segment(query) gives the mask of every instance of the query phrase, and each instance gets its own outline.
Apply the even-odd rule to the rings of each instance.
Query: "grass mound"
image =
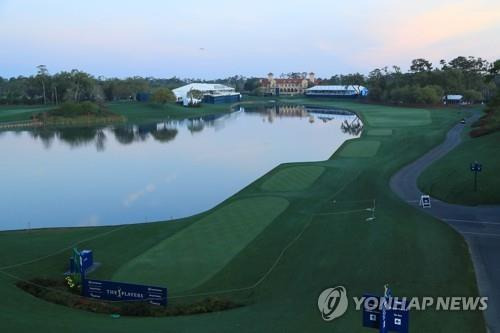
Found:
[[[340,152],[339,156],[346,157],[372,157],[376,155],[378,150],[380,146],[380,141],[372,140],[359,140],[355,141],[352,141],[346,144]]]
[[[468,140],[464,142],[444,157],[432,165],[422,173],[418,180],[418,184],[421,190],[437,198],[448,202],[468,205],[489,204],[496,204],[500,203],[500,177],[498,177],[498,165],[500,165],[500,156],[498,153],[498,142],[500,142],[500,132],[496,132],[491,134],[477,138]],[[473,174],[470,170],[470,164],[476,160],[483,164],[483,171],[478,174],[478,191],[474,193],[473,186]]]
[[[43,279],[38,278],[30,281],[20,281],[16,283],[17,287],[36,297],[52,303],[70,307],[75,309],[98,313],[109,314],[117,314],[125,316],[148,317],[178,316],[183,315],[189,315],[222,311],[232,309],[242,305],[230,301],[216,298],[207,298],[187,304],[182,304],[170,305],[166,307],[152,305],[146,302],[109,302],[82,297],[78,293],[68,292],[67,286],[63,280]]]
[[[260,197],[237,200],[226,205],[169,238],[159,243],[149,250],[124,265],[113,277],[117,280],[153,284],[166,285],[172,293],[194,288],[209,279],[225,266],[280,214],[288,207],[289,202],[285,199],[273,197]]]
[[[39,121],[46,123],[53,123],[57,124],[62,123],[75,123],[93,121],[117,121],[124,120],[124,118],[110,111],[103,105],[87,101],[79,103],[67,102],[51,110],[42,112],[32,116],[32,120]]]
[[[312,166],[297,166],[295,167],[288,167],[274,174],[261,185],[261,189],[265,191],[296,191],[305,189],[311,186],[321,175],[324,171],[324,167]]]

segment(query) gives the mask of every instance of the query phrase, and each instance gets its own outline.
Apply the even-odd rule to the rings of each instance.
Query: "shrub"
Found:
[[[56,304],[63,305],[73,308],[98,313],[112,314],[116,313],[126,316],[172,316],[196,314],[227,310],[241,306],[241,305],[228,300],[223,300],[216,298],[208,298],[188,304],[171,305],[167,307],[163,307],[152,305],[146,302],[122,302],[118,303],[101,301],[88,298],[84,298],[67,292],[68,285],[65,279],[58,280],[38,278],[30,281],[20,281],[16,283],[19,288],[34,296]]]

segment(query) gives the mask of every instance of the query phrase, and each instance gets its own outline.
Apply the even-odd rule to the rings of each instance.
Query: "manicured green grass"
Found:
[[[376,127],[386,127],[393,126],[397,127],[404,126],[421,126],[430,124],[432,120],[429,111],[424,109],[395,108],[395,110],[387,110],[387,107],[375,106],[369,107],[374,111],[367,114],[366,119],[369,125]]]
[[[31,105],[23,106],[25,105],[17,106],[6,105],[8,106],[0,106],[0,122],[11,122],[18,121],[29,120],[31,116],[43,111],[47,111],[53,109],[53,106],[46,106],[40,105],[42,106]]]
[[[143,283],[167,284],[172,293],[192,289],[210,278],[226,265],[281,213],[288,207],[288,201],[282,198],[268,197],[258,197],[235,201],[225,206],[171,237],[159,243],[152,248],[126,264],[114,275],[114,279]]]
[[[394,108],[325,100],[307,102],[350,109],[358,112],[365,122],[365,132],[373,131],[373,125],[364,119],[371,118],[376,125],[378,113],[385,118],[403,119],[399,112],[405,112],[408,122],[393,122],[382,127],[393,129],[392,136],[377,136],[378,150],[369,160],[364,157],[342,157],[341,152],[353,142],[360,142],[361,152],[375,140],[365,134],[359,139],[349,142],[328,160],[319,162],[288,164],[278,167],[208,212],[182,220],[120,227],[87,228],[5,232],[0,234],[0,320],[2,332],[60,332],[132,332],[139,331],[162,332],[257,332],[273,331],[294,332],[370,332],[361,326],[361,314],[351,305],[345,315],[332,322],[323,321],[317,308],[317,297],[325,288],[341,285],[346,286],[350,298],[367,292],[381,294],[384,283],[389,283],[395,296],[474,296],[478,294],[473,268],[464,239],[451,228],[401,201],[389,188],[389,179],[399,169],[423,154],[443,140],[446,131],[463,116],[451,110],[429,110]],[[59,277],[66,268],[71,245],[78,240],[102,234],[100,238],[90,239],[78,247],[94,249],[95,257],[103,265],[91,276],[108,280],[117,276],[125,282],[137,279],[149,282],[157,281],[168,287],[199,284],[196,288],[171,298],[170,303],[188,303],[204,297],[200,292],[237,301],[246,305],[235,310],[194,316],[161,318],[123,318],[117,319],[46,303],[27,294],[14,286],[16,276],[24,279],[43,276]],[[451,332],[485,332],[484,317],[479,312],[434,311],[412,311],[410,325],[411,332]],[[304,190],[270,192],[263,191],[263,184],[290,167],[324,167],[322,174]],[[202,269],[192,262],[194,254],[204,249],[215,255],[200,254],[206,264]],[[374,198],[377,204],[376,221],[366,222],[371,213],[365,209],[372,206]],[[7,269],[2,267],[24,261],[29,263]],[[288,201],[286,209],[276,202]],[[260,231],[254,232],[255,222]],[[133,262],[137,269],[129,267]]]
[[[282,170],[273,175],[262,184],[261,188],[265,191],[297,191],[306,189],[311,186],[324,171],[324,167],[312,166],[292,166]]]
[[[472,139],[468,139],[461,144],[447,155],[432,165],[419,176],[418,185],[422,191],[447,202],[470,205],[487,204],[500,204],[500,178],[498,173],[500,169],[500,156],[499,152],[500,132],[496,132],[487,135]],[[470,163],[478,160],[483,166],[483,171],[478,174],[478,191],[474,193],[473,180],[473,174],[470,170]]]
[[[193,108],[188,108],[178,104],[173,103],[169,103],[165,105],[156,105],[147,103],[133,102],[115,102],[106,104],[111,112],[125,117],[128,121],[136,123],[143,123],[161,121],[168,119],[180,119],[204,116],[216,115],[231,112],[231,105],[227,104],[217,104],[219,105],[204,104],[199,107]],[[43,111],[47,111],[55,108],[55,106],[31,105],[23,105],[19,106],[0,106],[0,122],[6,122],[30,120],[32,116],[37,114]]]
[[[367,135],[370,136],[388,136],[392,135],[393,132],[392,129],[384,129],[380,128],[382,129],[372,129],[367,132]]]
[[[367,157],[372,157],[376,155],[381,143],[375,140],[356,140],[348,142],[344,145],[339,153],[340,156],[345,157],[354,157],[358,158]]]
[[[335,101],[335,105],[341,108],[352,109],[352,105],[357,105],[353,108],[363,110],[364,124],[373,127],[409,127],[430,125],[433,119],[429,109],[418,108],[398,107],[369,104],[361,104],[350,101],[343,100]],[[312,98],[288,98],[284,97],[277,100],[301,103],[312,104],[323,104],[320,100]],[[451,113],[451,110],[442,110],[443,113]],[[439,110],[434,110],[434,112],[439,112]]]

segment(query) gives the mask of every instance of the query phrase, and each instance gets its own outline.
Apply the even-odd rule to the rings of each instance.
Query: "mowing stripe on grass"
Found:
[[[206,281],[213,276],[225,266],[279,215],[287,208],[289,203],[286,199],[274,197],[259,197],[238,200],[224,206],[197,222],[161,242],[149,250],[129,262],[116,272],[114,279],[132,282],[166,285],[172,293],[191,289]]]
[[[369,108],[369,112],[364,113],[365,119],[369,125],[377,127],[397,127],[420,126],[432,124],[432,119],[429,110],[424,109],[412,108],[382,107],[376,107]]]
[[[391,136],[393,132],[392,129],[386,129],[380,128],[382,129],[372,129],[367,132],[367,135],[370,136]]]
[[[261,185],[261,189],[265,191],[297,191],[306,189],[309,187],[321,176],[325,169],[324,167],[314,166],[297,166],[293,167],[288,167],[277,172],[268,179]]]
[[[351,141],[346,144],[340,152],[339,155],[343,157],[372,157],[376,155],[380,145],[380,142],[375,140],[354,140],[356,141]]]

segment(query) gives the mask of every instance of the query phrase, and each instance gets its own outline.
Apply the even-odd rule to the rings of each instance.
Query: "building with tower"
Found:
[[[316,84],[315,74],[311,72],[307,75],[302,75],[301,77],[291,78],[274,78],[273,73],[269,73],[267,79],[261,79],[260,83],[263,94],[268,95],[277,95],[275,96],[284,95],[300,95],[304,94],[305,90],[310,87]]]

